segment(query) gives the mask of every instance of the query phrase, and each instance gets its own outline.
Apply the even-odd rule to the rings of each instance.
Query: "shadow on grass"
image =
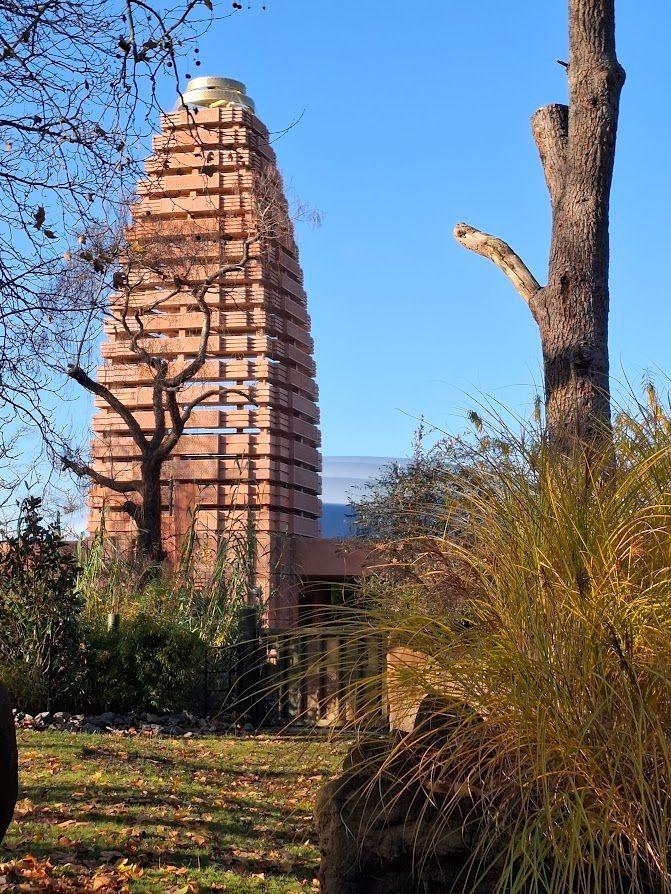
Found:
[[[309,806],[325,772],[338,761],[337,749],[326,752],[324,735],[276,737],[216,737],[187,740],[135,738],[123,739],[112,736],[45,732],[20,735],[22,763],[21,813],[8,838],[7,858],[28,854],[64,867],[67,862],[80,863],[94,870],[122,859],[138,864],[147,872],[160,874],[168,864],[186,870],[280,877],[302,885],[314,877],[317,860]]]
[[[207,804],[190,804],[188,798],[181,802],[157,793],[142,796],[135,787],[121,786],[98,789],[79,803],[73,796],[80,786],[56,783],[50,786],[27,786],[21,794],[35,805],[21,816],[10,840],[8,850],[13,853],[24,847],[37,859],[56,858],[61,854],[104,864],[106,852],[122,856],[147,868],[157,869],[166,862],[179,867],[221,867],[227,870],[292,876],[299,880],[310,879],[314,873],[315,857],[303,857],[290,852],[304,850],[303,846],[312,836],[310,825],[296,813],[290,826],[292,813],[281,805],[271,805],[265,799],[226,793],[222,807],[212,807]],[[78,825],[60,825],[74,819]],[[19,833],[20,839],[13,847],[11,842]]]

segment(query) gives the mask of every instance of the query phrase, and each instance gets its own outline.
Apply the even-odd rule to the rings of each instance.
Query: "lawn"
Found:
[[[275,894],[304,891],[314,888],[318,859],[312,816],[315,794],[324,780],[338,770],[346,745],[321,738],[254,736],[168,739],[19,731],[21,791],[14,820],[0,853],[0,892],[96,892],[104,894],[159,892],[186,894],[190,892],[271,892]]]

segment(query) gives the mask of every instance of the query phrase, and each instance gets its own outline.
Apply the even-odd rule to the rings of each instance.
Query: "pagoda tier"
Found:
[[[319,536],[320,496],[320,438],[312,338],[296,244],[266,128],[249,108],[233,103],[217,108],[183,108],[165,116],[146,166],[147,178],[139,183],[128,236],[129,254],[125,284],[111,299],[98,377],[133,414],[144,434],[151,437],[157,426],[153,402],[154,371],[146,356],[161,356],[174,376],[198,356],[203,332],[203,312],[193,300],[194,287],[216,277],[203,294],[211,315],[204,365],[177,395],[182,408],[200,393],[216,391],[194,409],[184,432],[162,468],[162,522],[165,550],[175,559],[195,516],[195,533],[214,542],[253,525],[257,556],[256,583],[268,597],[274,586],[283,541],[292,535]],[[139,452],[125,421],[102,398],[96,398],[92,447],[93,468],[115,480],[138,478]],[[135,523],[122,508],[127,496],[96,485],[90,491],[89,531],[98,531],[103,511],[105,530],[121,549],[131,551],[138,532]],[[243,258],[247,240],[249,260],[217,278],[216,271]],[[142,337],[133,339],[139,325]]]

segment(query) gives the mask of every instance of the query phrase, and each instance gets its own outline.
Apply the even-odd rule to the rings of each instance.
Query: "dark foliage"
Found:
[[[49,704],[55,698],[62,707],[75,696],[82,663],[79,621],[82,605],[76,590],[77,562],[67,551],[58,524],[43,525],[41,498],[27,497],[21,504],[17,534],[7,539],[0,554],[0,661],[3,666],[2,677],[9,686],[13,697]]]
[[[89,657],[91,680],[90,710],[113,710],[122,713],[150,711],[160,713],[177,712],[189,707],[200,674],[205,663],[206,647],[200,637],[174,624],[141,614],[122,623],[120,629],[96,633],[91,637]]]
[[[439,533],[444,526],[445,514],[444,508],[448,497],[447,490],[451,489],[452,479],[448,474],[449,464],[445,456],[435,451],[427,453],[417,447],[411,460],[406,463],[394,461],[384,467],[379,477],[368,485],[361,495],[350,503],[354,513],[354,529],[357,536],[372,540],[399,543],[415,536]]]
[[[469,518],[464,494],[475,489],[483,495],[499,486],[496,471],[509,468],[514,461],[508,444],[503,439],[485,434],[483,421],[477,413],[471,412],[468,417],[473,429],[461,437],[446,437],[427,449],[424,445],[422,429],[417,435],[411,460],[405,463],[392,462],[350,504],[354,514],[356,535],[369,541],[377,573],[369,582],[381,584],[383,592],[392,583],[399,607],[413,605],[419,610],[446,608],[461,599],[463,570],[457,558],[458,550],[445,551],[445,541],[452,541],[467,549],[469,542]],[[533,474],[530,466],[520,474]],[[535,442],[538,434],[530,432]]]

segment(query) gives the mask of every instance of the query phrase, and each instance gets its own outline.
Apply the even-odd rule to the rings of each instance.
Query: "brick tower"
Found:
[[[152,402],[153,368],[147,357],[159,355],[174,374],[187,367],[201,350],[203,311],[192,302],[195,286],[206,284],[222,267],[241,264],[213,280],[204,293],[211,317],[205,360],[194,381],[185,383],[178,397],[182,407],[203,388],[214,393],[193,409],[184,432],[161,469],[162,535],[168,555],[177,555],[195,517],[195,533],[214,542],[234,529],[254,532],[256,559],[255,583],[271,601],[270,624],[290,623],[291,617],[282,575],[290,575],[291,535],[319,537],[320,441],[312,338],[296,245],[267,129],[254,114],[254,106],[242,83],[222,78],[193,78],[180,109],[163,117],[133,210],[128,239],[136,258],[128,267],[124,286],[109,301],[115,318],[106,323],[99,378],[132,412],[144,434],[150,436],[158,424]],[[140,458],[126,422],[104,401],[96,398],[92,451],[94,469],[116,480],[136,477]],[[105,528],[121,548],[132,549],[138,528],[123,507],[125,497],[95,484],[90,491],[89,531],[98,530],[104,504]],[[171,424],[167,411],[161,411],[168,432]]]

